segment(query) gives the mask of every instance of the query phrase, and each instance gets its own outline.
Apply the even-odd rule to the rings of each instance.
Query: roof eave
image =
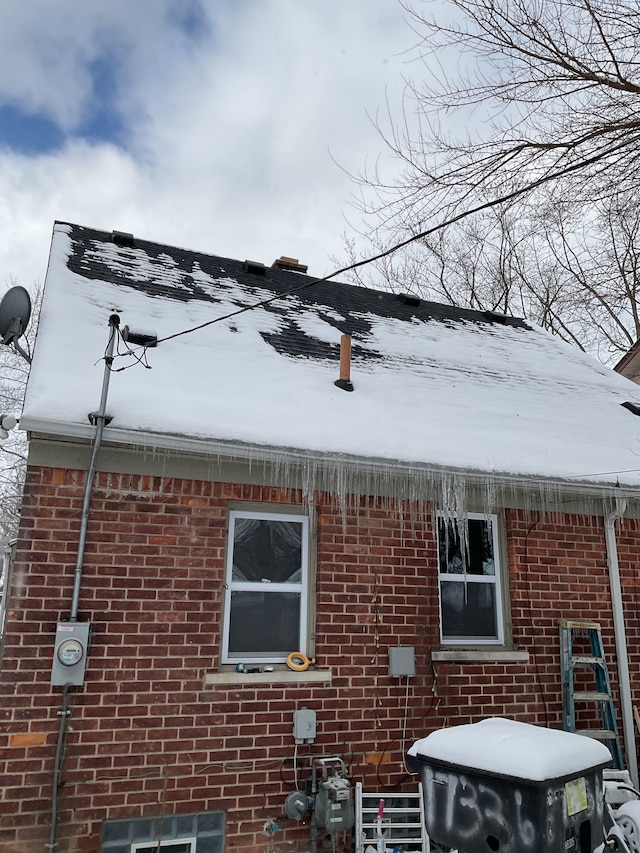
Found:
[[[404,481],[427,478],[463,481],[470,486],[485,486],[488,480],[495,489],[534,489],[539,495],[567,493],[602,498],[623,498],[636,501],[640,498],[640,487],[611,481],[550,477],[540,475],[457,468],[404,460],[364,457],[285,447],[279,447],[161,433],[106,427],[103,432],[103,444],[114,446],[127,446],[149,452],[180,454],[192,454],[249,463],[275,463],[282,468],[312,468],[315,473],[332,468],[351,469],[359,475],[375,477],[396,477]],[[81,440],[90,443],[95,433],[95,428],[89,424],[69,424],[27,417],[20,420],[20,428],[34,435]]]

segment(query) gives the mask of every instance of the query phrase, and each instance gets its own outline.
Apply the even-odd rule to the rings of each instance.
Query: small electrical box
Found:
[[[389,675],[392,677],[415,677],[415,651],[414,647],[408,646],[389,647]]]
[[[90,623],[66,622],[59,622],[56,631],[51,679],[51,686],[79,686],[83,684],[89,640]]]
[[[293,735],[296,743],[312,743],[316,737],[316,712],[310,709],[305,707],[295,711],[293,715]]]

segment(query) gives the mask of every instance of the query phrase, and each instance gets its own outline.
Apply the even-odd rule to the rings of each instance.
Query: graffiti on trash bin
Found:
[[[460,774],[434,771],[428,785],[429,794],[426,798],[425,811],[426,822],[435,839],[440,835],[448,840],[454,838],[463,849],[466,842],[474,842],[473,847],[480,840],[491,850],[499,850],[511,840],[518,839],[518,850],[538,851],[541,836],[554,834],[555,821],[550,820],[545,828],[537,827],[527,806],[531,798],[525,796],[526,791],[513,782],[508,785],[501,784],[499,790],[492,784]],[[549,790],[546,795],[551,813],[555,808],[563,808],[561,791],[556,792]]]

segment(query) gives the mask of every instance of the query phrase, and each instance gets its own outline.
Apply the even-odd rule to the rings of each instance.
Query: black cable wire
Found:
[[[189,334],[215,324],[270,304],[275,301],[297,293],[316,285],[380,260],[417,241],[431,235],[472,215],[513,200],[553,181],[598,162],[630,144],[628,139],[617,145],[561,169],[547,174],[519,188],[460,212],[381,251],[373,255],[342,267],[322,277],[305,282],[284,292],[228,313],[224,315],[156,340],[155,345]]]
[[[152,366],[148,363],[147,354],[147,347],[143,347],[140,353],[135,349],[130,347],[127,341],[125,340],[119,327],[115,327],[115,333],[117,331],[116,350],[107,366],[112,373],[121,372],[139,364],[148,369],[152,369]],[[117,357],[125,357],[130,356],[133,360],[132,363],[119,368],[112,368],[113,360]],[[124,350],[121,351],[120,346],[121,342],[124,346]]]

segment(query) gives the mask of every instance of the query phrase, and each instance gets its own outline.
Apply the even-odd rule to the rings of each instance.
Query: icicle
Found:
[[[555,482],[487,473],[425,468],[415,465],[384,460],[367,460],[344,456],[325,456],[293,450],[219,444],[205,452],[192,451],[202,460],[201,475],[211,481],[222,480],[225,467],[237,465],[250,474],[249,480],[300,494],[303,505],[314,507],[318,494],[325,494],[338,508],[345,530],[349,514],[361,515],[361,498],[373,496],[386,511],[394,513],[402,525],[412,525],[419,530],[438,511],[457,522],[460,533],[466,539],[464,522],[469,511],[480,512],[488,516],[501,507],[511,507],[540,514],[540,518],[569,513],[588,517],[592,526],[599,526],[601,500],[607,491],[596,486]],[[135,456],[150,462],[160,480],[160,492],[165,493],[169,487],[168,475],[180,460],[192,453],[190,449],[150,447],[142,444],[130,445]],[[463,542],[463,553],[468,546]]]

